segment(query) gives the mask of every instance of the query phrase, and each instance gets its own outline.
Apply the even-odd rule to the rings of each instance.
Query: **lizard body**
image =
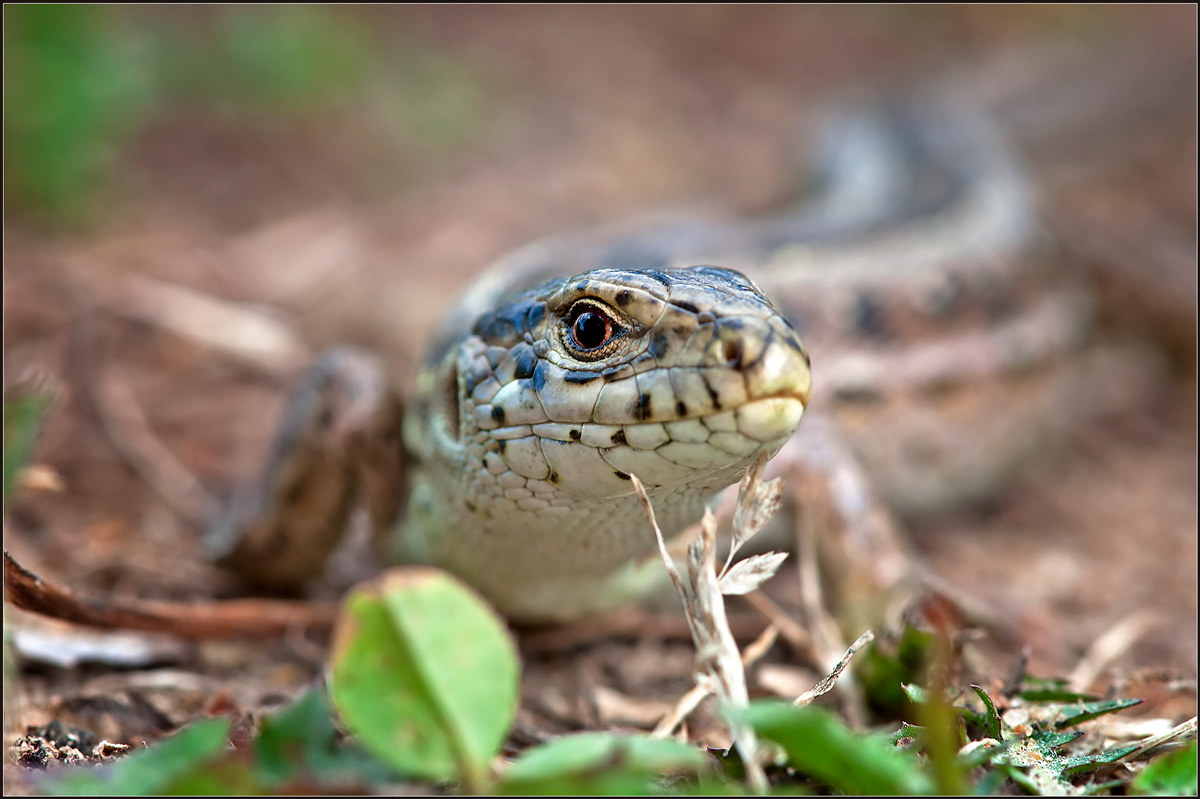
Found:
[[[794,432],[815,383],[812,409],[846,440],[892,508],[914,513],[986,495],[1060,426],[1053,413],[1091,392],[1091,372],[1076,365],[1091,325],[1090,299],[1060,275],[1041,234],[1027,180],[994,125],[966,107],[919,101],[908,106],[851,111],[831,128],[820,162],[819,191],[797,210],[772,219],[743,222],[677,220],[563,237],[526,247],[492,266],[463,298],[434,339],[403,421],[370,356],[347,349],[323,357],[295,394],[261,484],[212,537],[225,562],[263,585],[292,586],[315,574],[339,538],[355,500],[364,500],[393,558],[440,565],[465,577],[515,620],[552,620],[585,615],[633,595],[648,579],[639,559],[655,546],[627,477],[635,473],[649,488],[667,535],[695,522],[706,499],[735,480],[761,452],[776,453]]]

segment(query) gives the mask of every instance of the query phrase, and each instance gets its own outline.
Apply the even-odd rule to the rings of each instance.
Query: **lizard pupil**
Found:
[[[608,339],[610,335],[610,327],[608,321],[601,314],[590,311],[585,311],[577,316],[572,326],[572,335],[577,346],[583,350],[590,350],[602,346]]]

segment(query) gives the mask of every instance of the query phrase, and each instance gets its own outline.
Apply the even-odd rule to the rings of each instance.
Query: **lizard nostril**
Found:
[[[727,340],[723,342],[722,351],[722,355],[727,365],[731,367],[736,368],[740,366],[742,358],[742,348],[740,342]]]

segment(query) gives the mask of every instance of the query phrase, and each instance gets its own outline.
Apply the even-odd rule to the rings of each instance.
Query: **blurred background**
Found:
[[[1132,617],[1139,632],[1123,667],[1162,667],[1196,675],[1195,241],[1196,237],[1195,8],[1191,6],[387,6],[108,6],[6,5],[4,9],[4,351],[6,388],[34,376],[60,392],[19,495],[7,510],[5,545],[28,566],[85,589],[180,600],[212,596],[222,577],[205,564],[188,514],[257,469],[285,387],[311,355],[335,340],[366,344],[385,354],[401,388],[411,385],[414,361],[437,318],[487,262],[539,236],[623,219],[668,205],[752,213],[778,206],[794,191],[797,129],[839,100],[903,91],[962,74],[1054,62],[1059,52],[1110,53],[1180,81],[1141,126],[1092,148],[1046,146],[1030,157],[1051,223],[1104,299],[1106,324],[1121,334],[1153,340],[1171,359],[1173,380],[1154,401],[1083,430],[1069,451],[1037,464],[993,505],[915,524],[913,538],[938,573],[1015,617],[1042,667],[1068,669],[1099,634]]]

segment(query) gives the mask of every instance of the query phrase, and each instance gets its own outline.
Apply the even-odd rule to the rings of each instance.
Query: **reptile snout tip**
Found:
[[[751,362],[740,366],[745,381],[747,401],[739,411],[739,426],[743,433],[756,440],[766,442],[789,438],[795,431],[811,398],[812,382],[809,358],[794,330],[784,325],[772,325],[770,334],[761,341],[761,349]]]

